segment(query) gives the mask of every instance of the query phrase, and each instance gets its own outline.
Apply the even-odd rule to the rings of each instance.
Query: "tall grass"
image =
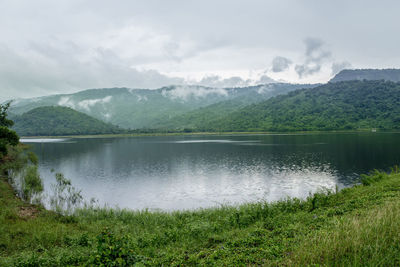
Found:
[[[317,264],[343,266],[400,266],[400,201],[394,201],[372,209],[362,213],[351,216],[340,218],[336,218],[333,222],[333,226],[322,229],[309,235],[302,243],[301,247],[293,252],[293,256],[290,260],[290,264],[300,265]]]

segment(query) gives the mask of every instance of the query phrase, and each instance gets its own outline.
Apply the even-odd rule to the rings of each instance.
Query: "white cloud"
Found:
[[[289,68],[289,67],[292,63],[293,62],[289,59],[281,56],[278,56],[274,58],[272,62],[272,71],[275,72],[280,72],[284,71]]]
[[[72,101],[70,97],[66,96],[62,97],[61,97],[57,104],[61,106],[64,106],[69,107],[75,109],[75,103]]]
[[[305,55],[305,59],[304,63],[296,65],[295,69],[300,78],[312,75],[321,71],[322,65],[325,61],[331,57],[331,52],[326,50],[324,46],[324,42],[318,38],[305,38],[304,42],[306,46]]]
[[[202,98],[206,97],[211,94],[218,95],[226,96],[229,94],[228,93],[225,89],[221,88],[207,88],[199,86],[176,86],[171,89],[166,89],[162,90],[162,95],[169,98],[173,100],[178,100],[185,101],[191,98]]]
[[[87,111],[90,111],[90,108],[95,105],[98,104],[104,104],[110,102],[112,98],[112,96],[106,96],[106,97],[99,99],[89,99],[80,101],[77,105],[78,107],[83,109]]]

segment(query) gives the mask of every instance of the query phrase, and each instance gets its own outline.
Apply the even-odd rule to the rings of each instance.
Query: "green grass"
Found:
[[[38,206],[32,206],[17,199],[3,176],[0,182],[0,266],[39,266],[92,265],[119,263],[135,264],[139,266],[176,266],[180,265],[239,266],[257,265],[276,266],[332,265],[341,266],[398,266],[400,261],[400,175],[396,169],[392,174],[376,173],[363,178],[364,183],[338,192],[325,192],[317,193],[305,200],[289,199],[274,203],[259,202],[235,207],[231,206],[200,210],[168,213],[162,212],[134,211],[111,209],[80,209],[72,216],[62,216]],[[25,216],[22,211],[32,211]]]

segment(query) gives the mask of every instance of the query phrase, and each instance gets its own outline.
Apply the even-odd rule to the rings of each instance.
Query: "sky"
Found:
[[[216,87],[242,86],[272,82],[311,83],[324,83],[341,70],[347,68],[400,68],[400,1],[382,0],[378,1],[362,0],[196,0],[117,0],[113,1],[95,0],[90,1],[80,0],[0,0],[0,101],[15,98],[22,98],[64,93],[70,93],[90,88],[126,87],[152,89],[175,84],[195,84]]]

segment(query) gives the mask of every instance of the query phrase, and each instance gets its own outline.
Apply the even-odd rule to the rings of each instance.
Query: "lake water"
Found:
[[[167,210],[190,209],[248,202],[260,200],[275,201],[289,196],[304,198],[310,193],[322,188],[334,189],[336,185],[340,188],[359,182],[359,174],[366,173],[375,168],[386,170],[400,162],[400,135],[395,133],[353,133],[349,134],[264,135],[182,136],[72,139],[24,139],[23,142],[31,144],[40,161],[39,170],[44,181],[45,189],[49,190],[50,184],[55,182],[54,172],[61,172],[70,179],[75,187],[81,189],[85,199],[95,198],[102,204],[107,204],[112,207],[136,209],[160,209]]]

